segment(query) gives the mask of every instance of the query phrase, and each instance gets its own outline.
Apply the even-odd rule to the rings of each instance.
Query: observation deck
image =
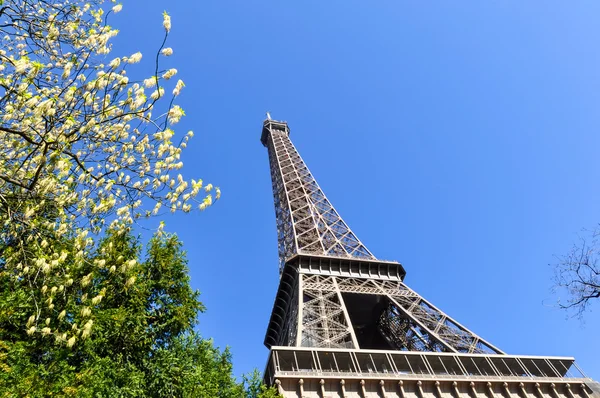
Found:
[[[550,357],[393,351],[309,348],[299,347],[272,347],[265,373],[265,381],[272,385],[276,385],[280,393],[287,397],[317,398],[365,398],[369,397],[404,398],[576,398],[600,397],[600,384],[587,377],[571,357]]]

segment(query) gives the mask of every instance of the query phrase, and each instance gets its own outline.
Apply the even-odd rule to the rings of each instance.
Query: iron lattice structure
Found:
[[[267,381],[278,385],[281,393],[287,397],[307,397],[398,396],[402,398],[413,393],[425,398],[423,388],[430,388],[441,398],[444,393],[477,395],[481,377],[495,377],[494,381],[502,380],[505,395],[515,394],[543,398],[546,391],[552,398],[582,396],[587,397],[595,393],[596,385],[582,373],[575,377],[570,374],[576,367],[572,358],[511,357],[462,325],[404,284],[405,271],[401,263],[379,260],[373,255],[345,223],[321,189],[289,138],[290,131],[287,123],[268,119],[263,124],[261,142],[268,150],[276,216],[279,256],[280,283],[265,340],[271,354],[265,377]],[[392,394],[383,387],[390,377],[403,385]],[[345,380],[360,380],[355,395],[348,393]],[[494,387],[489,379],[483,391],[494,398]],[[452,384],[441,386],[440,380],[447,381],[450,375],[454,375]],[[402,384],[419,376],[416,384]],[[323,369],[323,362],[329,362],[329,368]],[[570,387],[574,383],[579,386],[577,390]],[[371,358],[364,363],[364,354]]]
[[[328,200],[289,139],[289,130],[287,124],[269,121],[269,126],[261,139],[264,145],[268,147],[276,213],[280,264],[280,272],[282,271],[286,261],[295,254],[321,255],[375,259],[368,249],[362,244],[346,224]]]

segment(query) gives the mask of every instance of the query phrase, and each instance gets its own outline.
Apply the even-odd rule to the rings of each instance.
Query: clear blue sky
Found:
[[[169,43],[176,52],[166,65],[176,67],[187,85],[179,101],[188,114],[178,131],[194,130],[196,134],[183,158],[187,177],[200,177],[222,187],[222,201],[204,213],[170,217],[166,225],[183,239],[189,256],[193,287],[200,289],[209,312],[200,316],[199,331],[222,347],[231,346],[236,374],[264,367],[268,352],[262,343],[278,282],[276,230],[266,149],[258,142],[265,111],[290,123],[292,139],[330,200],[359,237],[378,258],[402,261],[407,271],[406,283],[456,319],[509,354],[572,355],[589,375],[600,380],[599,301],[583,324],[555,308],[556,296],[550,292],[554,256],[565,253],[582,227],[592,227],[600,221],[598,149],[600,144],[600,3],[596,1],[446,1],[442,2],[386,1],[151,1],[125,2],[124,10],[110,21],[122,31],[115,42],[115,53],[123,55],[141,50],[145,58],[138,70],[151,70],[151,56],[161,41],[163,8],[172,14],[173,28]]]

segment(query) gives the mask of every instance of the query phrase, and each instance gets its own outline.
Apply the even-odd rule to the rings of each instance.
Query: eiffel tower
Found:
[[[278,242],[280,282],[264,343],[270,350],[265,376],[266,384],[275,385],[283,397],[311,398],[578,398],[600,397],[600,385],[585,375],[571,357],[514,356],[508,354],[468,329],[402,282],[406,273],[401,263],[377,259],[349,228],[324,194],[289,138],[290,131],[286,122],[271,120],[268,113],[262,129],[261,142],[268,150],[275,206]]]

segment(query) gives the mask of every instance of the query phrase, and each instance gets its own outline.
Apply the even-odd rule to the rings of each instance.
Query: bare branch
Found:
[[[567,296],[566,300],[558,302],[559,308],[574,311],[576,316],[582,318],[596,298],[600,298],[600,268],[598,264],[600,257],[600,243],[598,238],[600,235],[600,226],[591,231],[585,229],[579,237],[579,242],[573,245],[571,249],[566,255],[557,257],[558,261],[554,266],[554,290],[565,293]]]

